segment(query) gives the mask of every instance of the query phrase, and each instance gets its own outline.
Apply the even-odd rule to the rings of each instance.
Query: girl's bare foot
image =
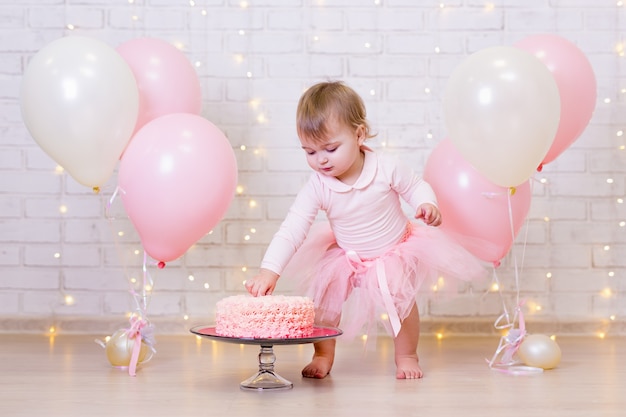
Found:
[[[423,377],[423,371],[419,365],[419,361],[417,355],[408,355],[404,356],[396,356],[395,363],[396,361],[396,379],[419,379]]]
[[[321,379],[326,377],[330,372],[333,363],[333,359],[321,354],[314,354],[312,361],[308,365],[303,368],[302,372],[302,376],[310,378],[314,378]]]
[[[314,344],[315,351],[311,362],[302,369],[302,376],[312,378],[322,379],[328,375],[333,365],[335,353],[335,346],[336,342],[333,338],[332,340],[325,340]]]

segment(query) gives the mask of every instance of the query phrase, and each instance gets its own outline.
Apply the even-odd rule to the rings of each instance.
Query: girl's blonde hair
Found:
[[[297,106],[296,123],[297,132],[299,137],[317,141],[321,141],[327,139],[328,130],[327,125],[328,120],[334,118],[339,122],[355,128],[363,126],[366,140],[376,135],[371,134],[369,123],[366,118],[366,109],[362,98],[351,88],[339,81],[329,81],[316,84],[307,89],[301,97]]]

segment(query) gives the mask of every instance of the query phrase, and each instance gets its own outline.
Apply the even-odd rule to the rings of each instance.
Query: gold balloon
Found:
[[[548,336],[540,334],[533,334],[525,337],[520,346],[517,352],[519,357],[525,365],[545,369],[550,369],[554,368],[560,363],[561,357],[561,350],[557,343]]]
[[[114,333],[106,343],[105,349],[108,360],[114,366],[129,366],[131,360],[134,344],[137,339],[130,339],[125,329],[120,329]],[[138,359],[138,363],[141,363],[152,357],[147,354],[151,353],[146,344],[142,342]]]

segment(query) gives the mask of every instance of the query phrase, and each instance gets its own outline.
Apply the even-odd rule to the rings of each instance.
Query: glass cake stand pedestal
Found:
[[[240,383],[240,388],[244,390],[253,390],[257,391],[272,390],[283,390],[293,388],[293,383],[282,377],[275,372],[274,367],[276,360],[276,356],[273,350],[273,345],[291,345],[312,343],[326,339],[338,337],[342,334],[342,331],[336,328],[319,326],[315,326],[313,332],[310,336],[298,338],[263,339],[230,337],[218,335],[215,331],[215,326],[197,326],[190,329],[191,333],[203,337],[219,341],[238,344],[260,345],[260,353],[258,354],[259,368],[258,372],[249,378]]]

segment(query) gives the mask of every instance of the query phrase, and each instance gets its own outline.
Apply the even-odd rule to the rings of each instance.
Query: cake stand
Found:
[[[343,332],[337,328],[318,326],[314,326],[313,332],[310,336],[298,338],[282,338],[278,339],[266,338],[261,339],[251,338],[242,338],[230,337],[218,335],[215,331],[215,326],[197,326],[190,329],[191,333],[204,337],[219,341],[240,344],[260,345],[260,352],[258,356],[259,366],[258,372],[254,375],[240,383],[240,388],[244,390],[253,390],[257,391],[272,390],[283,390],[293,388],[293,383],[287,380],[276,373],[274,369],[274,364],[277,360],[273,350],[273,345],[290,345],[311,343],[340,336]]]

